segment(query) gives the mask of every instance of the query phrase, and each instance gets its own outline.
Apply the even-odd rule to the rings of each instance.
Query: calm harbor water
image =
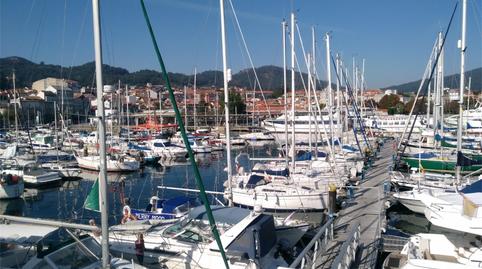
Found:
[[[123,199],[128,197],[132,208],[145,208],[151,196],[157,195],[161,198],[169,198],[179,195],[188,195],[192,197],[197,197],[197,193],[188,193],[171,190],[157,190],[159,185],[197,189],[189,160],[164,160],[162,165],[148,165],[139,171],[126,174],[108,173],[108,184],[110,224],[118,224],[122,216]],[[81,180],[75,181],[66,181],[59,187],[47,189],[29,189],[27,193],[23,199],[5,200],[0,201],[0,214],[4,214],[40,218],[73,221],[79,223],[88,223],[89,219],[93,218],[99,221],[100,214],[83,208],[84,201],[99,173],[92,171],[83,170]],[[226,169],[226,154],[224,151],[195,156],[205,185],[206,190],[223,192],[224,188],[223,184],[227,177]],[[424,216],[412,213],[401,205],[397,205],[387,211],[388,224],[410,234],[429,232],[447,233],[446,230],[431,226]],[[250,145],[232,150],[232,159],[233,163],[236,156],[241,153],[245,153],[253,157],[278,157],[279,152],[275,143],[262,143],[255,146]],[[314,223],[320,222],[323,217],[322,213],[300,213],[295,216]],[[246,158],[240,157],[240,161],[249,168],[249,163]],[[216,204],[214,197],[209,194],[212,204]],[[217,196],[220,200],[224,201],[223,197]]]
[[[188,160],[180,161],[165,160],[163,165],[149,165],[139,171],[127,174],[112,173],[108,175],[109,215],[109,224],[116,224],[120,222],[124,198],[129,198],[132,208],[145,208],[151,196],[157,195],[161,198],[169,198],[179,195],[186,195],[197,197],[197,193],[186,193],[170,190],[157,190],[159,185],[197,189],[193,174],[193,170]],[[83,208],[84,201],[97,177],[98,172],[82,170],[82,180],[74,181],[66,181],[59,187],[48,189],[30,189],[23,199],[8,200],[0,201],[0,214],[73,221],[80,223],[86,223],[92,218],[99,220],[100,214]],[[205,185],[206,190],[218,191],[222,192],[224,189],[223,184],[227,177],[226,169],[226,153],[224,151],[195,156]],[[245,153],[255,157],[278,157],[278,152],[276,144],[270,143],[265,143],[254,146],[250,145],[232,150],[232,163],[239,153]],[[240,158],[241,162],[248,166],[247,158]],[[216,204],[214,198],[209,196],[212,200],[212,204]],[[217,197],[223,201],[223,197]]]

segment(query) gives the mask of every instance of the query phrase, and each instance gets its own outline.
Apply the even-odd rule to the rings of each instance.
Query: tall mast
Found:
[[[14,104],[15,124],[15,135],[16,141],[18,144],[18,121],[17,106],[17,102],[16,85],[16,77],[15,72],[14,70],[12,76],[13,82],[13,86]]]
[[[294,47],[295,43],[295,37],[294,39],[295,33],[295,14],[291,12],[291,42],[290,40],[291,46],[291,88],[292,92],[291,101],[291,120],[292,134],[291,132],[292,138],[291,150],[292,154],[292,170],[294,173],[295,167],[295,162],[296,158],[295,149],[295,143],[296,139],[295,134],[295,51]]]
[[[187,88],[188,87],[184,86],[184,119],[186,131],[187,131],[188,122],[187,113]]]
[[[230,134],[229,111],[229,106],[228,77],[227,59],[226,52],[226,38],[225,27],[224,4],[224,0],[220,0],[220,7],[221,17],[220,15],[221,23],[222,47],[223,70],[223,74],[224,82],[223,80],[224,90],[225,112],[225,129],[227,157],[227,164],[228,184],[228,188],[231,192],[232,189],[231,184],[232,175],[231,158],[231,147]],[[230,195],[229,204],[232,207],[232,198]]]
[[[107,191],[106,152],[105,129],[105,115],[103,97],[102,63],[101,29],[100,22],[100,13],[99,0],[92,0],[93,18],[93,27],[94,39],[95,57],[96,77],[97,99],[97,115],[98,121],[99,149],[100,158],[99,163],[100,172],[99,173],[99,188],[101,219],[101,227],[102,237],[101,241],[102,251],[102,268],[109,268],[110,264],[108,234],[108,216]]]
[[[365,58],[362,59],[362,64],[361,81],[360,89],[361,101],[361,118],[363,119],[364,114],[365,102],[364,95],[365,73]]]
[[[339,55],[337,52],[336,57],[336,71],[337,75],[336,88],[336,110],[337,128],[338,133],[337,135],[339,139],[342,135],[341,119],[340,112],[340,81],[341,77],[340,68],[340,62]]]
[[[126,87],[125,93],[126,101],[125,99],[126,104],[126,108],[127,124],[127,134],[128,142],[130,142],[130,130],[129,113],[129,100],[127,100],[128,98],[128,86],[126,83],[125,87]]]
[[[352,87],[354,87],[355,100],[354,101],[356,105],[357,103],[357,97],[356,80],[356,62],[355,57],[353,57],[352,62]]]
[[[444,55],[443,36],[441,32],[440,34],[440,40],[441,38],[440,44],[441,50],[439,58],[440,65],[441,67],[440,74],[441,80],[440,78],[439,93],[439,101],[438,99],[439,113],[438,111],[440,126],[440,132],[443,137],[444,129],[444,122],[443,99],[443,94],[445,86],[444,83],[444,64],[445,60],[444,59]]]
[[[433,110],[434,118],[434,129],[435,133],[438,130],[439,126],[439,122],[443,122],[443,118],[441,116],[442,112],[441,111],[441,100],[444,86],[443,79],[444,81],[443,68],[444,63],[443,58],[443,53],[444,55],[442,44],[443,46],[443,37],[442,32],[439,32],[438,43],[439,56],[439,60],[437,64],[437,86],[434,103],[435,107],[434,112]],[[429,120],[427,117],[427,121]]]
[[[312,83],[312,87],[313,93],[315,96],[315,101],[316,99],[316,82],[317,78],[316,73],[316,43],[315,32],[315,28],[313,25],[312,28],[312,76],[309,81],[313,82]],[[314,159],[317,160],[318,158],[318,117],[316,112],[316,110],[314,114],[315,126],[315,155]],[[309,102],[311,108],[311,98],[309,99],[310,103]],[[311,121],[311,114],[310,116],[310,123]],[[311,131],[311,126],[310,129]]]
[[[196,105],[197,97],[197,70],[195,66],[194,71],[194,84],[193,88],[194,92],[193,102],[194,114],[194,128],[198,127],[197,126],[197,109]]]
[[[285,20],[283,20],[282,25],[282,33],[283,61],[283,76],[284,98],[284,104],[285,126],[285,155],[286,167],[287,169],[289,165],[288,142],[289,138],[288,137],[288,122],[287,101],[287,74],[286,53],[286,27],[287,25]]]
[[[457,138],[457,156],[461,155],[462,134],[463,122],[463,96],[465,85],[465,62],[466,40],[466,10],[467,0],[462,0],[463,5],[462,8],[462,12],[461,39],[459,44],[460,52],[460,80],[459,103],[459,116]],[[457,178],[457,183],[460,183],[461,175],[461,167],[459,162],[457,158],[456,176]]]
[[[308,96],[308,103],[307,101],[308,107],[308,115],[309,125],[308,130],[309,128],[308,137],[309,151],[312,152],[312,118],[311,99],[311,75],[312,77],[311,70],[311,56],[309,52],[307,55],[307,67],[308,75],[307,73],[308,81],[308,87],[307,92],[308,90],[307,98]]]
[[[61,80],[61,107],[62,120],[64,120],[64,81],[62,77]]]
[[[325,37],[326,45],[326,51],[327,71],[327,76],[328,84],[327,88],[328,94],[328,100],[329,104],[328,107],[329,111],[330,131],[330,140],[333,141],[333,113],[332,115],[333,105],[332,93],[331,82],[332,84],[331,77],[331,61],[330,52],[331,54],[330,47],[330,34],[326,33]]]

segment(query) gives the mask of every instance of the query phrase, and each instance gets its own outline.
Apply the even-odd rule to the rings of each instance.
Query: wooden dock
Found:
[[[372,166],[367,171],[364,181],[357,186],[354,186],[354,197],[347,200],[342,210],[339,211],[334,223],[334,236],[320,252],[315,260],[315,268],[332,268],[332,266],[337,268],[341,260],[345,259],[353,260],[349,266],[350,261],[344,261],[346,268],[374,268],[377,262],[378,250],[380,246],[381,228],[385,220],[384,203],[385,198],[384,191],[384,182],[389,180],[389,169],[392,164],[393,145],[393,141],[387,141],[381,148],[381,150]]]

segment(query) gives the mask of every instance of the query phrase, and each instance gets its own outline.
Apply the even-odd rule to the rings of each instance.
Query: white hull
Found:
[[[248,141],[266,141],[273,140],[275,139],[273,135],[261,132],[252,132],[254,133],[240,134],[239,137]]]
[[[61,178],[58,172],[46,172],[48,171],[42,169],[40,173],[34,173],[32,174],[26,173],[22,170],[10,169],[9,169],[1,171],[7,174],[17,175],[18,176],[22,177],[25,185],[30,186],[34,186],[34,187],[50,185],[56,184],[60,182]]]
[[[140,163],[135,160],[123,159],[125,160],[111,160],[107,157],[107,172],[124,172],[135,171],[140,168]],[[75,156],[80,167],[86,169],[92,170],[99,171],[100,160],[100,156],[93,156],[79,157]]]
[[[424,214],[425,206],[425,204],[419,199],[414,198],[416,197],[410,197],[402,196],[402,197],[393,195],[395,196],[400,203],[409,209],[413,212],[420,214]]]
[[[305,193],[297,194],[296,188],[290,190],[288,186],[286,193],[280,192],[262,192],[251,189],[242,189],[234,188],[232,191],[232,199],[234,204],[252,208],[259,207],[269,211],[294,211],[298,210],[319,211],[326,209],[328,206],[328,192],[313,191],[309,193]],[[269,187],[261,186],[261,189],[266,189]]]

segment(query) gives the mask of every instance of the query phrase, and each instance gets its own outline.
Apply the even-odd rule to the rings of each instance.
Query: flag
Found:
[[[84,203],[84,208],[87,209],[99,212],[100,211],[99,198],[99,179],[97,179],[93,185],[90,192],[87,197]]]

